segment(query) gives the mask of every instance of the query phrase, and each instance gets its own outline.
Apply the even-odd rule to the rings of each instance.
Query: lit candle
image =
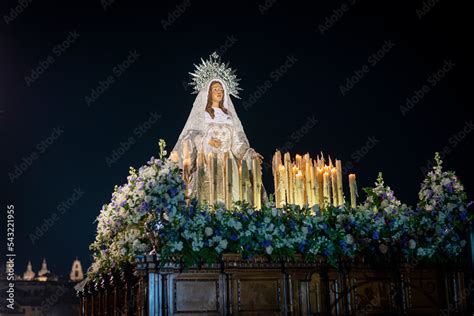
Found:
[[[190,158],[189,148],[188,143],[189,142],[185,141],[183,143],[183,160],[186,159]]]
[[[225,174],[226,186],[225,190],[226,196],[225,194],[226,202],[226,206],[228,210],[232,208],[232,158],[226,152],[226,158]]]
[[[286,185],[285,186],[286,174],[286,169],[281,163],[278,169],[279,179],[279,185],[278,183],[279,191],[279,200],[280,202],[279,207],[281,207],[286,204],[286,193],[285,189]]]
[[[323,191],[323,199],[324,203],[323,203],[325,207],[329,206],[330,202],[331,202],[330,193],[330,177],[328,172],[324,172],[323,177],[323,186],[324,190]]]
[[[197,169],[197,196],[199,203],[203,203],[206,198],[207,197],[203,196],[203,192],[205,192],[204,187],[206,182],[205,175],[205,156],[203,152],[198,152],[196,161]]]
[[[296,155],[295,157],[296,165],[298,168],[298,169],[302,169],[302,159],[301,155],[297,154]]]
[[[303,189],[304,191],[303,184],[303,175],[300,169],[298,171],[295,175],[296,196],[296,199],[295,204],[296,204],[302,207],[304,204],[304,194]]]
[[[338,201],[337,184],[337,173],[336,168],[332,168],[331,171],[331,179],[332,191],[333,205],[335,206],[339,205]]]
[[[178,164],[179,160],[178,152],[176,151],[172,151],[170,154],[170,158],[173,163]]]
[[[337,179],[337,183],[338,199],[338,205],[343,205],[344,203],[343,189],[342,170],[342,165],[340,160],[336,160]]]
[[[305,156],[305,191],[306,201],[309,206],[313,206],[314,202],[312,192],[311,173],[312,168],[311,167],[311,163],[310,159],[308,154],[308,156]]]
[[[243,184],[242,173],[242,167],[240,164],[238,168],[239,182],[239,201],[243,201],[243,187],[242,182]]]
[[[281,207],[281,202],[282,204],[281,197],[281,193],[280,195],[281,189],[280,173],[281,157],[281,153],[277,150],[274,155],[272,161],[272,171],[274,180],[275,198],[275,203],[276,207]]]
[[[318,191],[317,172],[315,168],[317,168],[313,165],[313,161],[311,164],[311,187],[313,199],[313,204],[318,205],[319,205],[319,195]]]
[[[287,177],[286,180],[287,203],[292,204],[294,203],[293,198],[293,187],[292,183],[291,164],[291,157],[289,153],[287,151],[284,156],[284,163],[286,171],[285,172]]]
[[[245,202],[250,202],[249,196],[249,188],[250,184],[249,175],[249,171],[246,160],[242,160],[241,169],[241,177],[242,177],[241,181],[242,187],[241,186],[242,196],[242,201]]]
[[[356,182],[356,175],[354,174],[350,174],[349,177],[349,182],[351,201],[351,207],[354,208],[356,207],[357,187]]]
[[[253,190],[254,206],[257,210],[261,208],[261,177],[260,166],[259,162],[257,158],[253,158],[252,163],[253,183]]]
[[[293,204],[298,204],[297,198],[298,199],[297,193],[296,180],[296,175],[298,172],[298,167],[294,165],[291,169],[291,185],[293,189],[292,191],[293,199]]]
[[[213,176],[214,176],[213,165],[213,155],[212,153],[208,153],[207,162],[207,173],[209,184],[209,197],[208,199],[209,205],[212,205],[216,202],[213,200],[214,194],[213,189],[214,191],[214,184],[213,186],[214,181]]]
[[[317,185],[318,193],[318,200],[320,208],[323,208],[324,206],[324,194],[323,177],[324,169],[320,167],[317,167],[317,181],[318,187]]]
[[[209,185],[210,188],[209,193],[210,193],[209,200],[209,204],[212,205],[216,203],[217,201],[217,158],[213,153],[209,153],[208,155]]]

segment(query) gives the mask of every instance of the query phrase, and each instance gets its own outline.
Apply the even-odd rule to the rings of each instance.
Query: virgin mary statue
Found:
[[[255,177],[255,173],[261,175],[261,164],[262,156],[250,147],[249,143],[230,97],[232,95],[238,98],[239,86],[234,71],[225,64],[221,63],[218,55],[214,52],[207,61],[201,59],[202,63],[196,66],[196,71],[191,74],[194,91],[197,95],[191,111],[183,130],[180,135],[172,153],[187,177],[188,195],[196,197],[202,202],[231,204],[236,201],[244,200],[250,202],[260,200],[266,195],[260,180]],[[255,185],[260,187],[255,191]],[[259,194],[258,198],[255,194]]]

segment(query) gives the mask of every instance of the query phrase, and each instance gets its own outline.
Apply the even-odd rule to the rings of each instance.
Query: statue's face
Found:
[[[224,94],[224,90],[221,84],[217,82],[215,83],[213,83],[210,88],[211,89],[211,93],[212,101],[218,103],[222,101]]]

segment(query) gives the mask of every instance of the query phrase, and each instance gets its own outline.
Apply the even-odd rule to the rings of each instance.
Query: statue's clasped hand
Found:
[[[220,140],[215,138],[211,138],[208,142],[208,144],[215,148],[219,148],[221,146],[221,142]]]

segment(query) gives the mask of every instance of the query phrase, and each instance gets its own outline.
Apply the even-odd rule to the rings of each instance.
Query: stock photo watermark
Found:
[[[11,183],[13,183],[27,171],[31,167],[33,163],[37,160],[61,137],[64,132],[63,128],[58,126],[59,127],[54,128],[51,134],[46,138],[40,141],[32,152],[26,156],[22,157],[21,162],[15,165],[12,171],[8,172],[8,176]]]
[[[18,1],[17,5],[13,7],[9,10],[8,14],[3,16],[4,21],[7,25],[11,23],[27,9],[33,1],[34,0],[18,0]]]
[[[358,2],[358,0],[348,0],[340,5],[340,7],[333,9],[332,13],[324,19],[324,22],[319,24],[318,27],[318,31],[323,35],[324,35],[339,22],[342,18],[350,9],[350,8]]]
[[[219,56],[223,56],[230,48],[234,46],[234,45],[238,40],[238,38],[233,35],[228,35],[225,40],[223,44],[218,47],[218,48],[212,51],[216,52]],[[182,80],[182,85],[185,91],[186,91],[193,86],[187,81]]]
[[[184,14],[191,5],[191,1],[189,0],[185,0],[181,3],[176,5],[175,9],[169,12],[166,19],[162,19],[161,22],[162,28],[166,31]]]
[[[438,70],[434,72],[426,79],[426,83],[422,85],[419,89],[415,90],[411,96],[407,97],[404,104],[400,105],[400,109],[402,116],[405,116],[431,91],[431,89],[438,85],[441,80],[446,77],[449,72],[454,68],[456,64],[451,60],[449,59],[444,61],[443,65]]]
[[[108,75],[104,80],[100,80],[95,88],[91,89],[89,95],[85,96],[84,100],[87,106],[89,107],[99,99],[101,95],[111,87],[124,73],[128,69],[137,61],[140,56],[140,54],[135,50],[129,52],[126,58],[121,62],[112,68],[112,74]]]
[[[300,127],[293,131],[289,134],[288,139],[283,145],[277,147],[276,150],[277,150],[284,154],[284,153],[288,152],[308,134],[309,134],[312,129],[319,124],[319,121],[314,114],[313,116],[308,116],[306,120]],[[270,169],[271,171],[272,165],[269,161],[265,161],[262,165],[265,173]]]
[[[32,244],[33,245],[45,235],[62,217],[64,215],[84,196],[85,192],[80,188],[75,188],[73,192],[70,197],[63,201],[59,203],[57,207],[55,212],[53,212],[47,217],[42,219],[41,224],[36,226],[33,232],[29,234],[29,238]]]
[[[255,91],[251,93],[247,99],[242,102],[243,107],[246,111],[253,107],[257,102],[260,99],[268,92],[268,90],[272,88],[274,84],[280,80],[298,61],[298,60],[295,56],[291,55],[292,56],[287,56],[285,62],[280,65],[272,71],[269,76],[269,79],[265,80],[262,84],[258,85]]]
[[[16,255],[15,248],[15,206],[12,204],[6,206],[6,244],[7,248],[5,256],[6,262],[5,268],[6,278],[6,308],[13,310],[15,307],[15,259]]]
[[[428,0],[423,2],[421,7],[416,9],[416,11],[415,11],[418,18],[419,19],[421,19],[427,14],[438,4],[440,0]]]
[[[351,90],[375,67],[393,48],[395,44],[392,40],[388,40],[384,42],[381,48],[367,58],[367,63],[362,65],[359,69],[354,70],[351,75],[347,77],[344,84],[339,85],[339,89],[343,97]]]
[[[80,35],[77,31],[70,31],[67,36],[66,39],[59,43],[54,46],[51,52],[46,58],[39,60],[36,66],[30,70],[29,75],[25,76],[24,79],[26,86],[29,87],[43,74],[56,62],[58,58],[62,55],[76,42]]]
[[[453,150],[459,146],[474,130],[474,123],[471,119],[471,121],[466,121],[460,130],[455,133],[448,138],[447,144],[443,146],[441,150],[439,151],[441,160],[443,160],[449,155],[453,152]],[[426,175],[436,164],[435,159],[428,159],[426,165],[420,168],[421,174]]]
[[[105,158],[106,166],[110,167],[118,161],[125,153],[129,151],[134,144],[147,132],[151,129],[153,125],[155,125],[162,116],[155,112],[151,112],[148,119],[135,128],[134,128],[131,136],[124,140],[120,142],[119,146],[112,150],[111,154]]]
[[[265,0],[265,1],[261,3],[258,5],[258,9],[261,15],[263,15],[267,13],[267,11],[271,9],[278,0]]]
[[[342,173],[347,174],[361,161],[375,148],[380,141],[377,137],[374,136],[370,136],[362,146],[354,151],[350,154],[350,160],[343,163]]]

